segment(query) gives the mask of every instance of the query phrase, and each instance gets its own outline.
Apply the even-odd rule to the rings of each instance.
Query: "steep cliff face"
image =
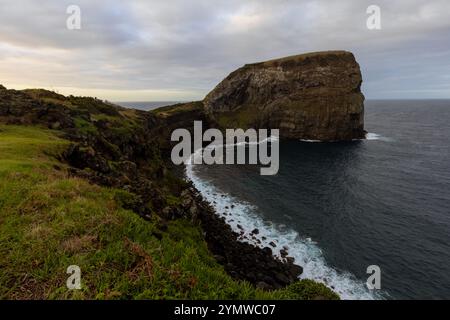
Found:
[[[364,137],[364,97],[360,90],[362,78],[359,66],[352,53],[343,51],[324,52],[312,53],[247,65],[233,72],[226,78],[211,92],[206,96],[204,103],[207,114],[222,127],[231,128],[235,127],[246,128],[280,128],[280,137],[299,139],[314,139],[327,141],[342,140],[349,140]]]

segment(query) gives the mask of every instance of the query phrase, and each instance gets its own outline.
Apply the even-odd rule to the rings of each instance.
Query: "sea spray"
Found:
[[[289,256],[295,259],[296,264],[303,266],[302,278],[311,279],[324,284],[339,294],[341,298],[350,300],[365,299],[371,300],[384,298],[381,294],[368,290],[364,282],[358,279],[349,272],[335,270],[327,264],[320,248],[313,240],[301,236],[295,231],[281,225],[276,225],[269,221],[264,221],[258,213],[258,209],[256,205],[246,202],[224,193],[213,184],[199,177],[197,171],[201,165],[194,165],[194,158],[203,154],[197,150],[186,162],[186,177],[191,180],[194,186],[213,207],[218,215],[224,218],[236,233],[244,233],[239,239],[261,247],[272,247],[274,254],[283,259],[281,249],[286,250]],[[223,146],[214,146],[218,148]]]

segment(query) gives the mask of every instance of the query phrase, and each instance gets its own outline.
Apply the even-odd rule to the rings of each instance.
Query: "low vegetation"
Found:
[[[70,177],[67,173],[67,165],[57,160],[62,151],[68,147],[69,142],[59,137],[59,132],[35,126],[0,125],[0,299],[338,299],[337,295],[323,285],[309,280],[302,280],[284,289],[269,292],[258,289],[248,283],[232,279],[210,254],[199,227],[184,219],[170,221],[165,231],[156,228],[157,221],[146,221],[133,212],[122,208],[120,200],[127,196],[126,191],[98,186],[80,178]],[[81,268],[82,290],[68,290],[66,286],[67,275],[66,270],[69,265],[77,265]],[[77,122],[77,126],[83,127],[87,123]]]

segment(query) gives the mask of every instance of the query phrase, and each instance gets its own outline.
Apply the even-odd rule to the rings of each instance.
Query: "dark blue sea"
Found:
[[[280,170],[276,176],[260,176],[258,167],[242,165],[188,166],[187,176],[235,230],[245,229],[243,240],[258,243],[263,246],[272,246],[275,253],[284,247],[304,269],[303,277],[317,280],[336,290],[345,299],[450,299],[450,101],[433,100],[417,101],[366,101],[365,127],[369,134],[366,140],[341,143],[316,143],[297,141],[280,141]],[[372,264],[381,268],[381,290],[366,289],[367,268]],[[254,239],[249,233],[257,227],[260,233]]]

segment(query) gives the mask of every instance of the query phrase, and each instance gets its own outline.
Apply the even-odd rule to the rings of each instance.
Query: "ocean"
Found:
[[[161,107],[172,105],[176,104],[181,102],[173,101],[152,101],[148,102],[114,102],[117,104],[124,107],[137,109],[141,110],[148,111]]]
[[[302,278],[309,278],[323,283],[336,291],[344,299],[450,299],[450,100],[404,101],[370,100],[365,102],[365,128],[369,133],[366,140],[330,143],[295,141],[280,141],[280,170],[276,176],[260,176],[258,166],[244,165],[187,165],[186,175],[204,196],[237,232],[244,228],[247,236],[241,240],[272,248],[275,253],[284,248],[304,270]],[[381,271],[381,290],[368,290],[365,284],[368,277],[367,266],[378,265]],[[247,235],[257,227],[259,231],[256,241]]]

